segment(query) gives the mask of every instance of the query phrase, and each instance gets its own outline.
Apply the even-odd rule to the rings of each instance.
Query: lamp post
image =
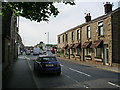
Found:
[[[49,32],[48,32],[44,34],[47,34],[47,44],[49,44]],[[47,45],[47,49],[48,51],[48,47]]]
[[[49,32],[48,32],[44,34],[47,34],[47,44],[49,44]]]

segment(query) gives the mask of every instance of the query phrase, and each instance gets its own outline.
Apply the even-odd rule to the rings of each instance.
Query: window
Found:
[[[77,30],[77,40],[80,40],[80,30]]]
[[[58,43],[60,43],[60,37],[58,37]]]
[[[75,51],[75,49],[74,48],[71,49],[72,53],[73,55]]]
[[[72,41],[74,41],[74,32],[72,32]]]
[[[47,62],[52,61],[56,61],[58,60],[54,57],[43,57],[38,59],[37,60],[37,61],[42,62]]]
[[[92,48],[87,48],[86,51],[86,55],[91,55],[92,50],[90,49]]]
[[[80,55],[80,48],[76,48],[77,55]]]
[[[98,36],[103,36],[104,34],[103,26],[103,22],[99,22],[98,25]]]
[[[65,34],[66,42],[68,42],[68,34],[67,33]]]
[[[102,48],[96,48],[96,56],[102,57]]]
[[[90,26],[87,26],[87,38],[89,39],[91,37],[90,34]]]
[[[63,36],[63,43],[64,41],[64,34]]]

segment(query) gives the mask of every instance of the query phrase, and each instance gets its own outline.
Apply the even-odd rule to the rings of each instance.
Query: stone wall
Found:
[[[120,33],[120,8],[119,11],[113,14],[112,17],[112,31],[113,35],[112,33],[113,46],[113,50],[112,48],[113,52],[113,61],[111,62],[115,63],[119,63],[120,65],[120,54],[119,56],[120,52],[120,35],[119,37]]]

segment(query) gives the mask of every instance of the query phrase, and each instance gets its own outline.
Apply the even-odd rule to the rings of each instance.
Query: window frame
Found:
[[[92,49],[90,48],[86,48],[86,52],[85,55],[91,55],[92,53]]]
[[[71,40],[74,41],[75,39],[75,34],[73,30],[71,34],[72,36]]]
[[[98,22],[98,36],[104,36],[104,32],[103,25],[103,21],[99,21],[101,22]]]
[[[79,30],[77,30],[77,40],[80,40],[81,38],[81,31]]]
[[[103,52],[102,48],[96,48],[96,56],[98,56],[102,58],[102,54]],[[100,53],[100,55],[97,54]]]
[[[68,34],[66,32],[65,37],[66,42],[68,42]]]
[[[63,42],[65,42],[64,35],[62,37]]]
[[[60,35],[58,38],[58,43],[60,43]]]
[[[80,48],[76,48],[76,54],[79,55],[80,55],[80,50],[81,52]]]
[[[87,31],[87,39],[90,39],[91,37],[91,30],[90,26],[88,26],[86,27]]]

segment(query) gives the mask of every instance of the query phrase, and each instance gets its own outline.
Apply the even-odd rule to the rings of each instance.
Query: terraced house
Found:
[[[88,62],[101,64],[113,66],[111,65],[119,65],[120,63],[120,54],[119,56],[120,50],[120,36],[119,38],[120,32],[120,12],[120,8],[115,9],[117,10],[112,11],[112,3],[111,5],[108,1],[104,6],[105,10],[105,15],[99,17],[92,20],[91,19],[90,13],[88,13],[85,17],[86,22],[78,26],[74,27],[69,30],[68,30],[63,33],[58,35],[58,51],[60,51],[63,55],[64,53],[64,57],[71,59],[72,58],[76,60],[84,61]]]

